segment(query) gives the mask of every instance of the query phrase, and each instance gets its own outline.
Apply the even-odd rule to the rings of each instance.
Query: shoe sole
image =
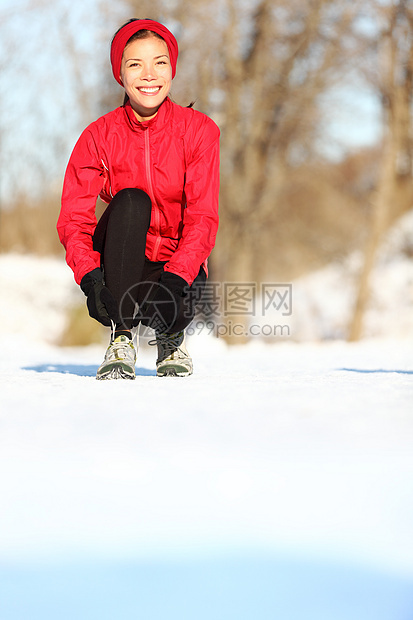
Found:
[[[127,380],[135,380],[135,373],[131,372],[130,368],[118,363],[111,366],[96,375],[96,380],[116,380],[120,379]]]
[[[172,377],[182,377],[191,375],[193,371],[184,366],[180,365],[176,365],[172,366],[168,365],[163,368],[157,368],[157,377],[163,377],[167,376]]]

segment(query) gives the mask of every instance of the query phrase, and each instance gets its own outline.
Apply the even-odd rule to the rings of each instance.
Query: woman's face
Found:
[[[121,66],[121,79],[135,114],[140,121],[148,120],[155,116],[160,106],[169,93],[172,81],[172,69],[169,56],[168,48],[165,42],[157,37],[148,38],[135,40],[124,48]]]

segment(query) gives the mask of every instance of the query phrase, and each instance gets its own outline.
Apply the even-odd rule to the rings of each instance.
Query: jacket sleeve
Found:
[[[177,249],[165,266],[165,270],[179,275],[191,284],[198,274],[200,267],[208,257],[214,247],[219,221],[218,212],[219,190],[219,142],[220,132],[216,124],[206,116],[202,115],[202,124],[192,136],[188,147],[185,188],[186,208],[184,209],[182,235]]]
[[[72,153],[66,170],[63,187],[61,209],[57,224],[57,228],[60,240],[66,251],[66,261],[74,273],[75,279],[78,285],[85,274],[100,266],[100,253],[93,250],[92,236],[97,223],[95,212],[97,198],[102,189],[104,181],[103,174],[103,164],[100,159],[93,133],[89,126],[81,135]]]

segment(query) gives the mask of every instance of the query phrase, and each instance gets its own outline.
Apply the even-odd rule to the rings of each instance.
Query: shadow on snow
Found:
[[[61,565],[21,567],[15,562],[11,567],[0,563],[0,607],[6,612],[0,616],[8,620],[20,620],[25,617],[34,620],[79,620],[125,618],[143,618],[153,620],[207,620],[224,618],[230,620],[360,620],[406,620],[413,617],[412,577],[403,577],[373,569],[331,562],[320,562],[307,559],[241,554],[237,556],[173,561],[156,560],[123,562],[73,562]]]
[[[23,367],[23,370],[28,370],[40,373],[57,373],[74,375],[88,377],[95,377],[98,367],[97,365],[67,364],[41,364],[37,365]],[[137,367],[136,370],[136,376],[156,376],[156,370]]]
[[[367,369],[345,368],[340,368],[336,370],[343,371],[360,373],[364,374],[385,373],[391,373],[402,374],[413,375],[413,370],[404,370],[382,369]]]

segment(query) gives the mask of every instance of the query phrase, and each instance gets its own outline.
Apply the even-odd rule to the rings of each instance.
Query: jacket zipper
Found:
[[[158,206],[156,202],[153,189],[151,169],[150,142],[149,132],[149,128],[144,130],[145,142],[145,162],[147,181],[149,193],[152,202],[152,206],[154,213],[154,223],[155,231],[157,236],[154,247],[152,260],[156,262],[159,249],[161,243],[160,230],[160,215]]]

